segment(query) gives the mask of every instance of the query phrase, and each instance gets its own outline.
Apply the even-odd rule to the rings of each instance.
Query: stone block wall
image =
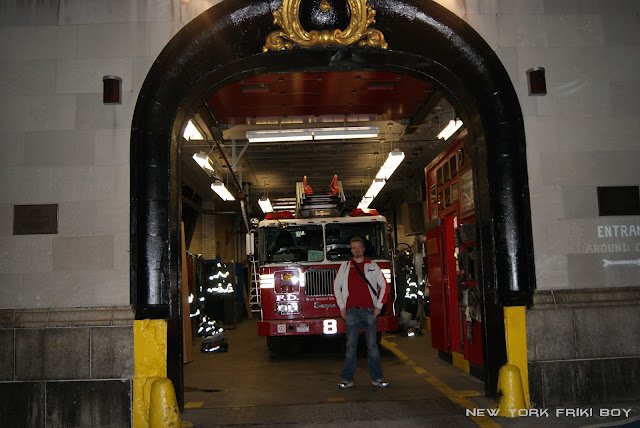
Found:
[[[640,342],[637,335],[640,330],[640,287],[580,290],[538,291],[535,296],[533,309],[527,311],[527,332],[530,392],[532,405],[539,408],[558,406],[570,406],[640,400]]]
[[[129,307],[95,307],[93,308],[13,310],[0,310],[0,426],[41,426],[56,427],[79,426],[118,426],[127,427],[131,425],[132,382],[134,373],[133,350],[133,310]]]
[[[616,269],[596,269],[591,250],[598,240],[591,225],[639,224],[639,216],[598,217],[597,186],[640,186],[636,166],[640,160],[640,123],[635,119],[640,113],[640,105],[634,101],[640,94],[640,64],[637,53],[640,46],[640,27],[637,21],[640,3],[632,0],[605,1],[501,0],[436,1],[465,20],[483,37],[499,57],[512,80],[521,105],[525,127],[537,284],[538,289],[552,290],[603,287],[638,286],[637,272],[623,267]],[[534,67],[544,67],[546,71],[547,95],[529,97],[526,71]],[[640,239],[635,239],[629,250],[609,252],[606,259],[637,259],[640,254]],[[576,245],[573,238],[579,238],[584,245]]]
[[[129,181],[129,162],[131,121],[139,91],[153,62],[172,36],[192,19],[221,0],[144,0],[133,2],[126,0],[49,0],[39,1],[0,2],[0,145],[3,154],[0,160],[0,308],[49,308],[124,305],[129,304]],[[52,235],[13,236],[13,206],[21,204],[58,204],[58,234]],[[105,106],[102,101],[102,79],[106,74],[122,77],[122,104]]]

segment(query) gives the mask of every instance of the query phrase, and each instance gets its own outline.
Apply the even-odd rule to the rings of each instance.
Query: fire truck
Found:
[[[378,337],[382,332],[398,330],[398,321],[394,307],[395,294],[386,219],[373,210],[354,210],[349,216],[342,216],[345,199],[341,184],[335,175],[328,194],[314,194],[306,179],[296,185],[296,203],[295,216],[289,211],[268,214],[258,225],[257,256],[257,269],[261,314],[258,326],[259,336],[266,336],[268,348],[274,352],[285,350],[290,337],[320,335],[329,336],[345,334],[345,322],[341,317],[333,292],[333,282],[341,263],[351,259],[350,238],[357,236],[363,238],[365,245],[365,256],[379,264],[387,282],[386,304],[377,320]]]

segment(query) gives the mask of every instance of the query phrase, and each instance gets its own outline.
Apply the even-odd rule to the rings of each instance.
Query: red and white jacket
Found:
[[[373,261],[365,258],[364,272],[365,276],[374,288],[378,289],[378,296],[368,287],[374,306],[381,309],[383,305],[382,301],[385,295],[387,284],[383,274],[379,266]],[[352,259],[342,263],[335,277],[333,287],[337,304],[340,310],[345,309],[347,300],[349,294],[348,285],[349,269],[356,269],[351,265]]]

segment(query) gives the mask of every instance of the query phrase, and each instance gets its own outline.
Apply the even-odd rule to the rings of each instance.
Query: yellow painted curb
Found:
[[[413,367],[413,369],[417,374],[422,375],[426,375],[428,374],[426,370],[420,367]]]
[[[469,361],[466,360],[462,354],[456,352],[452,352],[452,365],[460,369],[466,373],[469,374],[470,372],[470,368]]]
[[[467,393],[468,391],[456,391],[452,388],[436,377],[432,375],[424,379],[438,390],[450,400],[463,408],[472,411],[476,408],[476,405],[468,399],[466,394],[461,394],[461,392]],[[488,416],[467,416],[482,428],[500,428],[500,426]]]
[[[478,391],[466,390],[457,391],[447,385],[442,381],[436,377],[428,373],[424,368],[417,366],[413,360],[409,360],[408,356],[401,352],[397,347],[396,343],[383,339],[380,344],[393,353],[418,375],[422,376],[425,381],[429,383],[450,400],[461,407],[468,410],[473,411],[477,406],[467,398],[481,395]],[[469,418],[482,428],[500,428],[500,426],[488,416],[474,416],[470,415]]]
[[[384,339],[381,340],[381,345],[383,346],[397,356],[399,359],[404,360],[409,360],[408,356],[403,353],[397,349],[397,345]]]
[[[458,397],[475,397],[483,395],[479,392],[474,390],[458,390],[460,391],[456,391],[454,395]]]

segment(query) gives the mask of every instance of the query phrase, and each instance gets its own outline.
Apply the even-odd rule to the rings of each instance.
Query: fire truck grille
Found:
[[[333,295],[333,282],[337,273],[337,269],[325,269],[321,270],[309,270],[305,271],[305,287],[307,296],[328,296]]]

